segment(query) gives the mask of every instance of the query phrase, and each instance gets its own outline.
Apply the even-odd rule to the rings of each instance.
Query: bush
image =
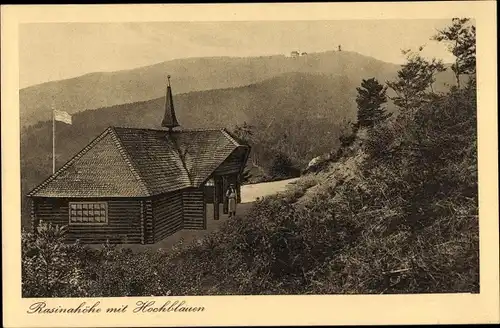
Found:
[[[281,178],[296,177],[300,176],[300,169],[296,168],[293,164],[290,158],[282,152],[278,152],[273,159],[272,163],[270,167],[270,173],[273,178]]]
[[[362,292],[373,293],[450,292],[479,291],[478,226],[476,128],[475,88],[456,90],[420,108],[413,117],[403,116],[391,123],[379,125],[371,130],[365,148],[370,157],[363,169],[364,181],[349,182],[336,192],[347,199],[344,206],[337,204],[337,213],[348,209],[357,213],[357,220],[365,227],[363,237],[330,268],[329,281],[319,292]]]
[[[79,256],[83,249],[77,244],[71,245],[67,245],[63,242],[65,227],[55,226],[46,223],[42,223],[38,226],[36,235],[32,232],[22,231],[22,289],[23,297],[52,297],[75,296],[87,296],[88,283],[83,274]]]

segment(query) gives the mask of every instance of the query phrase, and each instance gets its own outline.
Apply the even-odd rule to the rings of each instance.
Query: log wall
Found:
[[[183,192],[184,216],[184,229],[188,229],[201,230],[206,229],[206,205],[204,201],[204,196],[203,189],[196,189],[188,189]]]
[[[182,229],[190,229],[201,230],[206,229],[206,204],[204,200],[204,188],[197,189],[191,188],[180,192],[166,194],[146,199],[70,199],[38,198],[32,199],[32,225],[35,229],[41,220],[62,226],[67,225],[66,241],[75,242],[78,238],[82,243],[93,244],[100,244],[108,242],[115,244],[153,244]],[[69,206],[69,202],[107,202],[107,224],[69,225]]]
[[[145,243],[148,244],[153,244],[154,242],[154,230],[153,213],[152,200],[150,199],[146,199],[148,200],[144,200],[144,235]]]
[[[33,214],[34,226],[38,224],[40,220],[53,223],[60,226],[64,225],[68,227],[66,238],[67,242],[74,242],[78,239],[83,243],[105,243],[108,241],[111,243],[141,243],[141,201],[133,199],[71,199],[71,201],[94,202],[92,201],[100,202],[105,201],[107,205],[108,220],[107,224],[69,225],[69,199],[62,199],[36,198],[32,200],[34,208]]]
[[[175,192],[173,193],[163,194],[152,199],[153,218],[154,226],[154,242],[157,242],[174,233],[182,229],[183,227],[183,196],[182,192]]]

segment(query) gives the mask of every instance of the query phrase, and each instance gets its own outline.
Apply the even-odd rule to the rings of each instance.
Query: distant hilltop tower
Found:
[[[168,80],[167,87],[165,103],[165,110],[164,117],[162,123],[162,127],[166,127],[170,131],[174,128],[179,126],[175,113],[172,94],[171,88],[170,81],[171,76],[169,75],[168,74],[167,79]]]
[[[304,56],[308,55],[307,54],[307,52],[301,52],[297,50],[296,51],[292,51],[289,56],[290,57],[294,58]]]

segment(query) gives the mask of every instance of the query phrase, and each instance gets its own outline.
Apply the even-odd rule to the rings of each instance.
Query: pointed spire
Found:
[[[162,127],[166,127],[170,130],[178,126],[179,126],[175,113],[172,94],[170,82],[170,75],[167,76],[168,82],[166,95],[165,106],[165,112],[164,117],[162,123]]]

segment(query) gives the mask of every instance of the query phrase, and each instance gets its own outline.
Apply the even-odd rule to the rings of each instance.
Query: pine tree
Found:
[[[453,18],[451,26],[449,26],[439,31],[432,39],[435,40],[448,43],[448,50],[457,58],[451,68],[455,74],[458,88],[460,88],[460,75],[468,74],[475,75],[476,69],[476,30],[474,25],[470,24],[470,20],[466,18]]]
[[[388,114],[383,104],[387,102],[386,90],[387,88],[382,85],[374,78],[371,78],[367,80],[363,79],[360,87],[357,88],[358,93],[356,101],[358,107],[357,124],[358,127],[371,127],[378,123],[388,118],[391,114]]]

